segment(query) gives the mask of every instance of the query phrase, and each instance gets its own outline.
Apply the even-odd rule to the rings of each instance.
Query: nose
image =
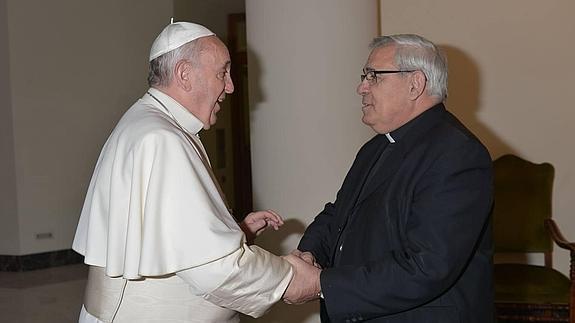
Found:
[[[224,87],[225,93],[230,94],[234,92],[234,85],[230,75],[228,74],[225,80],[225,89]]]
[[[369,86],[367,80],[362,80],[359,84],[356,90],[356,91],[359,95],[363,96],[367,94],[369,90]]]

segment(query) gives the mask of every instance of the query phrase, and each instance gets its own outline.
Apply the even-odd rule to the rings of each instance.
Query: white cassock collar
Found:
[[[166,113],[169,117],[173,119],[190,134],[197,135],[204,126],[202,122],[177,101],[168,95],[155,88],[148,88],[148,94],[159,107],[162,112]]]

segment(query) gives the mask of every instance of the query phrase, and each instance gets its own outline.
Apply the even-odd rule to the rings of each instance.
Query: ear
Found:
[[[409,96],[411,100],[417,100],[420,96],[424,94],[424,92],[426,89],[427,79],[425,75],[422,71],[415,71],[411,73],[410,78],[409,87],[410,85],[409,92]]]
[[[187,92],[191,90],[191,64],[185,60],[181,60],[176,63],[174,70],[174,76],[173,74],[175,84],[180,88]]]

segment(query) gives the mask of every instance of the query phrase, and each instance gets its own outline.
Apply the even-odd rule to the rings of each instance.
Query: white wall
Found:
[[[443,46],[449,59],[450,71],[448,108],[456,114],[483,140],[494,158],[506,153],[514,153],[534,162],[551,162],[555,167],[556,173],[554,191],[554,217],[568,238],[575,241],[575,219],[571,202],[575,188],[575,152],[572,140],[575,136],[573,124],[575,120],[574,64],[575,46],[572,40],[575,33],[575,20],[571,18],[575,9],[575,2],[564,0],[542,1],[531,0],[485,1],[461,1],[457,0],[423,1],[381,0],[381,30],[382,34],[407,33],[418,33]],[[555,256],[555,267],[568,273],[568,253],[556,247]]]
[[[354,92],[367,56],[369,42],[377,33],[377,2],[373,0],[350,1],[344,0],[292,1],[247,0],[246,4],[251,126],[251,145],[253,169],[254,203],[257,209],[274,208],[288,220],[279,232],[265,233],[257,242],[281,255],[295,248],[305,228],[328,201],[333,201],[346,173],[360,146],[373,135],[372,131],[361,123],[361,98]],[[280,303],[260,321],[265,322],[318,322],[318,303],[313,303],[292,308]]]
[[[1,91],[10,90],[11,104],[16,184],[13,191],[17,198],[18,221],[2,209],[1,230],[17,232],[16,243],[11,243],[13,248],[4,249],[4,242],[0,254],[26,254],[70,248],[77,221],[88,183],[99,152],[107,136],[121,115],[147,89],[147,53],[156,34],[168,23],[172,13],[172,2],[147,0],[81,2],[72,0],[34,1],[7,0],[7,19],[0,22],[7,25],[8,38],[1,37],[0,49],[8,49],[9,60],[0,54],[0,64],[9,64],[9,84],[1,80]],[[34,235],[51,231],[53,239],[39,240]],[[11,115],[2,101],[1,120]],[[1,146],[2,154],[8,148]]]

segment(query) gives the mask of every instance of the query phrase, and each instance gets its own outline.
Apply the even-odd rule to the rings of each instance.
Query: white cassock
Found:
[[[256,246],[246,246],[244,235],[227,208],[206,166],[205,154],[197,133],[203,128],[203,124],[175,100],[158,90],[152,88],[127,111],[111,134],[101,152],[86,197],[73,244],[73,249],[83,255],[90,270],[80,322],[239,322],[237,311],[256,317],[261,316],[271,305],[280,299],[293,275],[291,267],[286,261]]]

